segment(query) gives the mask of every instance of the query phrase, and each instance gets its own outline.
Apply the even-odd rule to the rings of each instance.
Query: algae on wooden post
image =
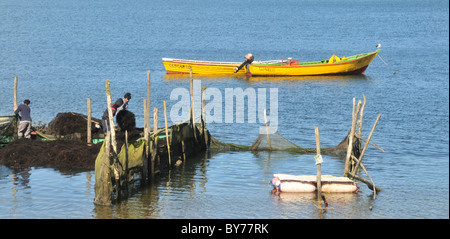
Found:
[[[110,154],[110,147],[109,149],[110,141],[110,132],[108,131],[106,135],[105,140],[95,161],[95,194],[94,203],[98,205],[112,205],[111,197],[113,189],[111,178],[111,165],[109,156]]]

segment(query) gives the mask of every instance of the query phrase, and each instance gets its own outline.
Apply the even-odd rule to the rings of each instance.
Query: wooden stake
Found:
[[[14,111],[16,110],[18,106],[17,101],[17,90],[18,82],[18,78],[19,77],[15,76],[14,81],[14,106],[13,106]]]
[[[129,165],[128,145],[128,133],[126,129],[125,132],[125,179],[126,177],[125,184],[125,190],[126,194],[128,194],[128,190],[129,174],[129,168],[128,163]],[[145,164],[146,160],[144,160],[144,164],[143,177],[144,178],[143,182],[145,182],[146,176]]]
[[[315,126],[316,145],[316,149],[317,151],[316,156],[317,174],[317,180],[316,178],[317,184],[317,198],[319,209],[319,210],[322,209],[322,194],[321,175],[321,165],[322,161],[320,151],[320,145],[319,130],[317,126]]]
[[[150,106],[151,100],[151,89],[150,70],[147,73],[147,93],[148,97],[147,102],[147,119],[148,133],[146,134],[150,134],[151,123],[150,118],[150,114],[151,104]]]
[[[364,171],[368,178],[369,178],[372,185],[371,186],[374,193],[373,199],[375,200],[376,199],[377,187],[376,187],[374,182],[373,180],[367,171],[364,165],[361,163],[360,165],[361,167]],[[352,156],[352,158],[356,161],[354,162],[359,162],[359,161],[356,157]],[[369,184],[368,185],[370,188]]]
[[[352,119],[352,125],[348,141],[347,155],[346,156],[344,172],[344,175],[346,178],[350,170],[351,160],[350,155],[351,157],[353,146],[353,140],[355,132],[357,116],[361,106],[361,101],[359,100],[356,108],[356,112],[354,109],[355,109],[354,104],[355,106],[355,98],[353,98],[353,102]]]
[[[367,148],[373,133],[377,124],[379,119],[380,119],[381,115],[382,114],[378,114],[377,118],[374,124],[367,140],[365,143],[365,145],[359,157],[358,161],[356,165],[352,171],[352,174],[356,175],[358,169],[360,165],[365,152]]]
[[[370,142],[366,141],[368,140],[366,139],[360,135],[356,133],[355,132],[355,137],[369,143],[370,144],[382,152],[384,152],[386,151],[374,143],[369,141]]]
[[[166,105],[166,101],[164,101],[164,110],[165,124],[165,128],[166,138],[168,154],[169,166],[171,166],[171,158],[170,147],[168,133],[167,115]]]
[[[92,125],[91,123],[92,119],[91,114],[91,99],[89,98],[87,98],[87,109],[88,113],[87,126],[87,142],[88,146],[91,146],[92,144],[92,133],[91,129]]]
[[[361,136],[362,127],[363,119],[363,113],[365,108],[366,102],[366,98],[364,94],[363,95],[363,102],[360,112],[359,123],[359,127],[358,132]]]
[[[198,142],[196,133],[195,116],[195,106],[194,101],[193,84],[192,69],[190,69],[190,87],[191,105],[191,111],[190,109],[191,115],[191,121],[194,138],[194,139],[196,143]]]
[[[115,128],[113,116],[112,112],[111,101],[110,86],[110,82],[108,78],[106,81],[106,85],[107,103],[109,120],[110,126],[111,138],[111,142],[113,150],[114,159],[113,168],[114,173],[116,182],[116,199],[119,199],[121,194],[120,178],[119,165],[118,159],[117,156],[118,151],[117,148],[117,144],[115,136]]]
[[[117,154],[117,145],[115,135],[115,128],[112,110],[111,103],[110,83],[110,81],[108,78],[106,81],[106,85],[107,103],[108,113],[110,126],[111,136],[111,143],[115,154]]]
[[[201,117],[202,129],[202,133],[204,141],[204,147],[206,148],[208,144],[208,138],[207,138],[205,117],[206,115],[205,111],[206,99],[206,86],[202,86],[202,110]]]
[[[148,104],[147,99],[145,99],[143,100],[144,116],[144,138],[147,143],[149,139],[149,136],[148,138],[150,130],[149,119]]]
[[[154,108],[154,116],[153,114],[154,122],[154,126],[153,133],[154,139],[152,147],[151,160],[151,178],[153,179],[155,171],[156,159],[156,158],[158,151],[158,138],[157,134],[158,128],[158,108]]]
[[[271,142],[270,137],[269,130],[268,126],[269,127],[266,114],[266,109],[264,109],[264,118],[266,130],[267,140],[268,138],[268,143],[269,151],[272,150],[271,146]]]
[[[154,119],[154,123],[153,134],[156,134],[158,130],[158,113],[159,109],[158,108],[154,108],[154,116],[153,114]]]
[[[150,127],[148,117],[149,119],[148,107],[148,103],[147,99],[145,99],[143,100],[144,108],[144,134],[145,152],[145,157],[143,161],[143,182],[146,182],[148,170],[148,163],[150,152],[150,147],[149,137]]]

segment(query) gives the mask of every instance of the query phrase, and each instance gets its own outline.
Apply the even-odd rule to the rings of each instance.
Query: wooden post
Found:
[[[363,100],[364,98],[363,102],[360,112],[359,123],[359,127],[358,132],[361,136],[362,129],[363,117],[363,113],[365,108],[366,102],[366,98],[364,94],[363,95]]]
[[[92,145],[92,134],[91,127],[92,127],[91,120],[92,122],[91,113],[91,98],[87,98],[87,108],[88,112],[87,127],[87,145],[90,146]]]
[[[158,108],[153,108],[153,134],[155,138],[152,155],[152,174],[153,172],[152,178],[154,174],[155,173],[156,161],[156,157],[158,153],[158,134],[157,136],[158,128]]]
[[[319,130],[317,126],[315,126],[316,145],[316,149],[317,151],[315,159],[317,167],[317,197],[318,205],[319,209],[322,209],[322,194],[321,175],[321,168],[322,158],[320,152],[320,145]]]
[[[110,81],[108,78],[106,81],[106,85],[107,103],[108,113],[110,126],[111,136],[111,143],[115,154],[117,154],[117,145],[115,137],[115,127],[114,122],[111,105],[111,100],[110,85]]]
[[[148,103],[147,99],[145,99],[143,100],[144,108],[144,133],[145,153],[145,157],[143,161],[143,182],[146,182],[147,178],[148,168],[148,161],[150,153],[149,154],[150,149],[149,144],[150,146],[149,138],[150,126],[148,122],[149,115],[148,110]]]
[[[268,126],[269,127],[266,114],[266,109],[264,109],[264,118],[266,130],[267,140],[268,138],[268,144],[269,150],[272,150],[271,146],[271,142],[270,137],[269,130]]]
[[[14,81],[14,104],[13,108],[14,106],[14,111],[16,110],[18,106],[17,101],[17,90],[18,82],[18,78],[19,77],[15,76]]]
[[[113,150],[114,158],[113,169],[116,182],[116,197],[117,201],[119,199],[121,194],[120,179],[119,165],[118,164],[117,153],[118,153],[116,140],[115,135],[115,128],[113,116],[112,112],[111,101],[110,86],[110,82],[108,78],[106,81],[106,86],[107,102],[108,112],[110,127],[111,142]]]
[[[354,109],[355,109],[354,104],[355,106],[355,98],[353,98],[353,102],[352,119],[352,126],[350,132],[350,134],[348,140],[348,145],[346,159],[345,161],[344,176],[347,177],[350,170],[351,161],[351,157],[353,146],[353,140],[355,132],[357,116],[361,106],[361,101],[358,101],[358,104],[356,108],[356,112]]]
[[[363,103],[360,112],[359,120],[357,122],[358,128],[358,132],[356,133],[355,131],[355,136],[353,137],[356,137],[355,141],[357,140],[358,142],[358,146],[360,150],[361,148],[361,140],[356,136],[357,134],[362,135],[362,131],[363,117],[363,113],[365,108],[366,102],[366,98],[364,94],[363,95]],[[355,161],[351,161],[351,168],[353,169],[355,165],[356,162]]]
[[[129,163],[128,146],[128,133],[126,129],[125,132],[125,179],[125,189],[126,195],[128,195],[128,191],[129,173]],[[144,161],[143,180],[141,181],[145,182],[146,176],[145,165],[145,161],[147,160],[144,160]]]
[[[146,134],[150,134],[151,123],[150,120],[150,112],[151,107],[150,106],[151,99],[151,89],[150,72],[151,74],[150,69],[147,73],[147,93],[148,97],[147,102],[147,119],[148,133]]]
[[[143,100],[144,116],[144,138],[147,143],[149,138],[148,135],[150,131],[150,125],[148,124],[149,120],[149,116],[147,99],[145,99]]]
[[[356,164],[356,165],[352,171],[352,174],[355,175],[356,175],[358,169],[360,165],[365,152],[367,148],[373,133],[377,124],[379,119],[380,119],[381,115],[382,114],[378,114],[377,118],[374,124],[367,140],[365,143],[365,145],[360,155],[357,163]]]
[[[196,133],[195,116],[195,108],[194,101],[193,84],[192,69],[190,69],[190,92],[191,104],[191,108],[190,113],[191,111],[191,121],[193,132],[195,143],[197,143],[198,142]]]
[[[164,103],[164,110],[165,124],[165,128],[166,138],[168,154],[169,166],[171,166],[171,159],[170,146],[168,134],[167,116],[166,102],[165,100]]]
[[[205,118],[206,114],[205,110],[206,100],[206,86],[202,86],[202,111],[201,115],[202,123],[202,131],[204,142],[203,141],[205,149],[206,148],[208,144],[208,139],[207,135]]]
[[[151,178],[153,179],[155,171],[156,162],[156,158],[158,151],[158,138],[157,134],[158,128],[158,108],[154,108],[154,116],[153,114],[154,122],[154,127],[153,132],[154,140],[152,145],[151,162]]]

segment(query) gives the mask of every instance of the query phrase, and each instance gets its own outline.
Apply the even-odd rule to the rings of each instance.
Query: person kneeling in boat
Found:
[[[124,98],[119,98],[116,102],[112,104],[111,108],[112,108],[113,117],[120,111],[128,108],[128,103],[131,98],[131,94],[130,93],[126,93],[124,96]],[[102,125],[103,133],[107,134],[105,133],[108,131],[110,131],[110,127],[108,113],[108,109],[106,109],[102,117]]]
[[[27,139],[31,139],[31,132],[32,120],[30,114],[31,110],[29,106],[30,102],[31,103],[29,99],[26,99],[18,107],[14,108],[14,114],[18,116],[20,118],[20,122],[18,130],[18,138],[20,139],[24,137]]]

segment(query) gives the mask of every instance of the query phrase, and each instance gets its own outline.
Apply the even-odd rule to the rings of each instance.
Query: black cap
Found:
[[[25,99],[23,102],[24,104],[29,105],[31,103],[29,99]]]
[[[124,98],[131,99],[131,93],[127,92],[124,96]]]

